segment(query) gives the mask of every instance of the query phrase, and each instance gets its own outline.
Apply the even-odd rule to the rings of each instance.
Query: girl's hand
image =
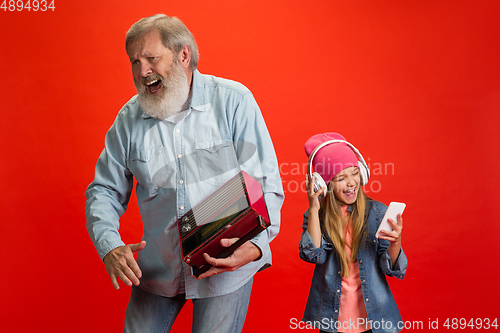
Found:
[[[309,210],[319,211],[320,207],[320,202],[319,197],[323,192],[326,188],[322,188],[318,191],[314,193],[314,181],[311,181],[311,180],[307,174],[305,177],[305,185],[309,203]]]
[[[381,235],[380,233],[379,238],[387,240],[391,242],[391,244],[400,245],[401,243],[401,235],[403,227],[403,222],[402,215],[398,214],[397,218],[398,222],[397,223],[393,220],[392,219],[388,219],[388,221],[392,227],[393,231],[381,230]]]
[[[319,196],[324,192],[324,188],[314,193],[314,184],[311,180],[307,174],[305,180],[305,185],[308,198],[309,202],[308,230],[313,242],[316,247],[321,247],[322,238],[319,217],[319,213],[320,205]]]
[[[403,222],[402,215],[398,214],[397,218],[398,222],[396,223],[393,219],[388,219],[388,220],[394,230],[392,231],[381,230],[381,235],[380,233],[379,238],[387,240],[390,242],[388,250],[393,268],[398,258],[401,248],[401,235],[403,226]]]

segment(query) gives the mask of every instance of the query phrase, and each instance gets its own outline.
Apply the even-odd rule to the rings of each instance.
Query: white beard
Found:
[[[170,71],[165,73],[165,78],[158,74],[153,74],[145,78],[141,78],[141,83],[134,82],[139,93],[138,100],[141,107],[145,113],[152,117],[163,120],[183,110],[184,105],[188,101],[190,87],[189,87],[186,74],[183,68],[180,64],[173,63],[170,68]],[[160,96],[151,95],[144,82],[149,82],[154,79],[160,79],[163,87],[163,92]]]

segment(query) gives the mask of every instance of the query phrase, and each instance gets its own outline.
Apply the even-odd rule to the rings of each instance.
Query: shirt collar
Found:
[[[205,85],[202,74],[198,70],[194,70],[193,75],[191,97],[190,108],[194,110],[203,112],[209,110],[208,103],[206,102],[205,91]]]

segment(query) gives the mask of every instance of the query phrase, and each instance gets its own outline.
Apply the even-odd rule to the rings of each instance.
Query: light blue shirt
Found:
[[[137,182],[136,193],[144,230],[143,238],[148,244],[138,255],[137,260],[143,274],[140,287],[149,292],[169,297],[185,292],[187,298],[203,298],[227,294],[240,288],[258,271],[271,265],[271,254],[269,244],[279,232],[280,220],[280,211],[284,198],[277,160],[271,139],[257,103],[249,90],[237,82],[201,74],[194,71],[190,107],[180,114],[162,121],[148,116],[142,111],[135,95],[121,110],[105,138],[105,147],[97,162],[94,181],[87,188],[87,229],[101,259],[112,249],[124,245],[119,234],[119,218],[125,213],[133,186],[134,177]],[[178,229],[176,220],[237,173],[243,169],[261,183],[272,226],[251,240],[262,250],[262,257],[232,272],[226,272],[200,280],[192,278],[191,267],[182,261]]]

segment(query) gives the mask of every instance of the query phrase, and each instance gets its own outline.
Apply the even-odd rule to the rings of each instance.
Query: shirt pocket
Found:
[[[165,147],[160,146],[144,149],[136,149],[131,151],[129,162],[129,168],[136,179],[139,185],[147,189],[150,195],[157,193],[158,188],[165,187],[168,182],[166,175],[170,174],[169,172],[165,172],[165,167],[169,167],[166,160]]]
[[[201,181],[213,184],[223,184],[238,171],[238,166],[236,154],[232,141],[219,139],[213,139],[209,140],[197,140],[195,143],[195,152],[198,165],[199,179]]]

